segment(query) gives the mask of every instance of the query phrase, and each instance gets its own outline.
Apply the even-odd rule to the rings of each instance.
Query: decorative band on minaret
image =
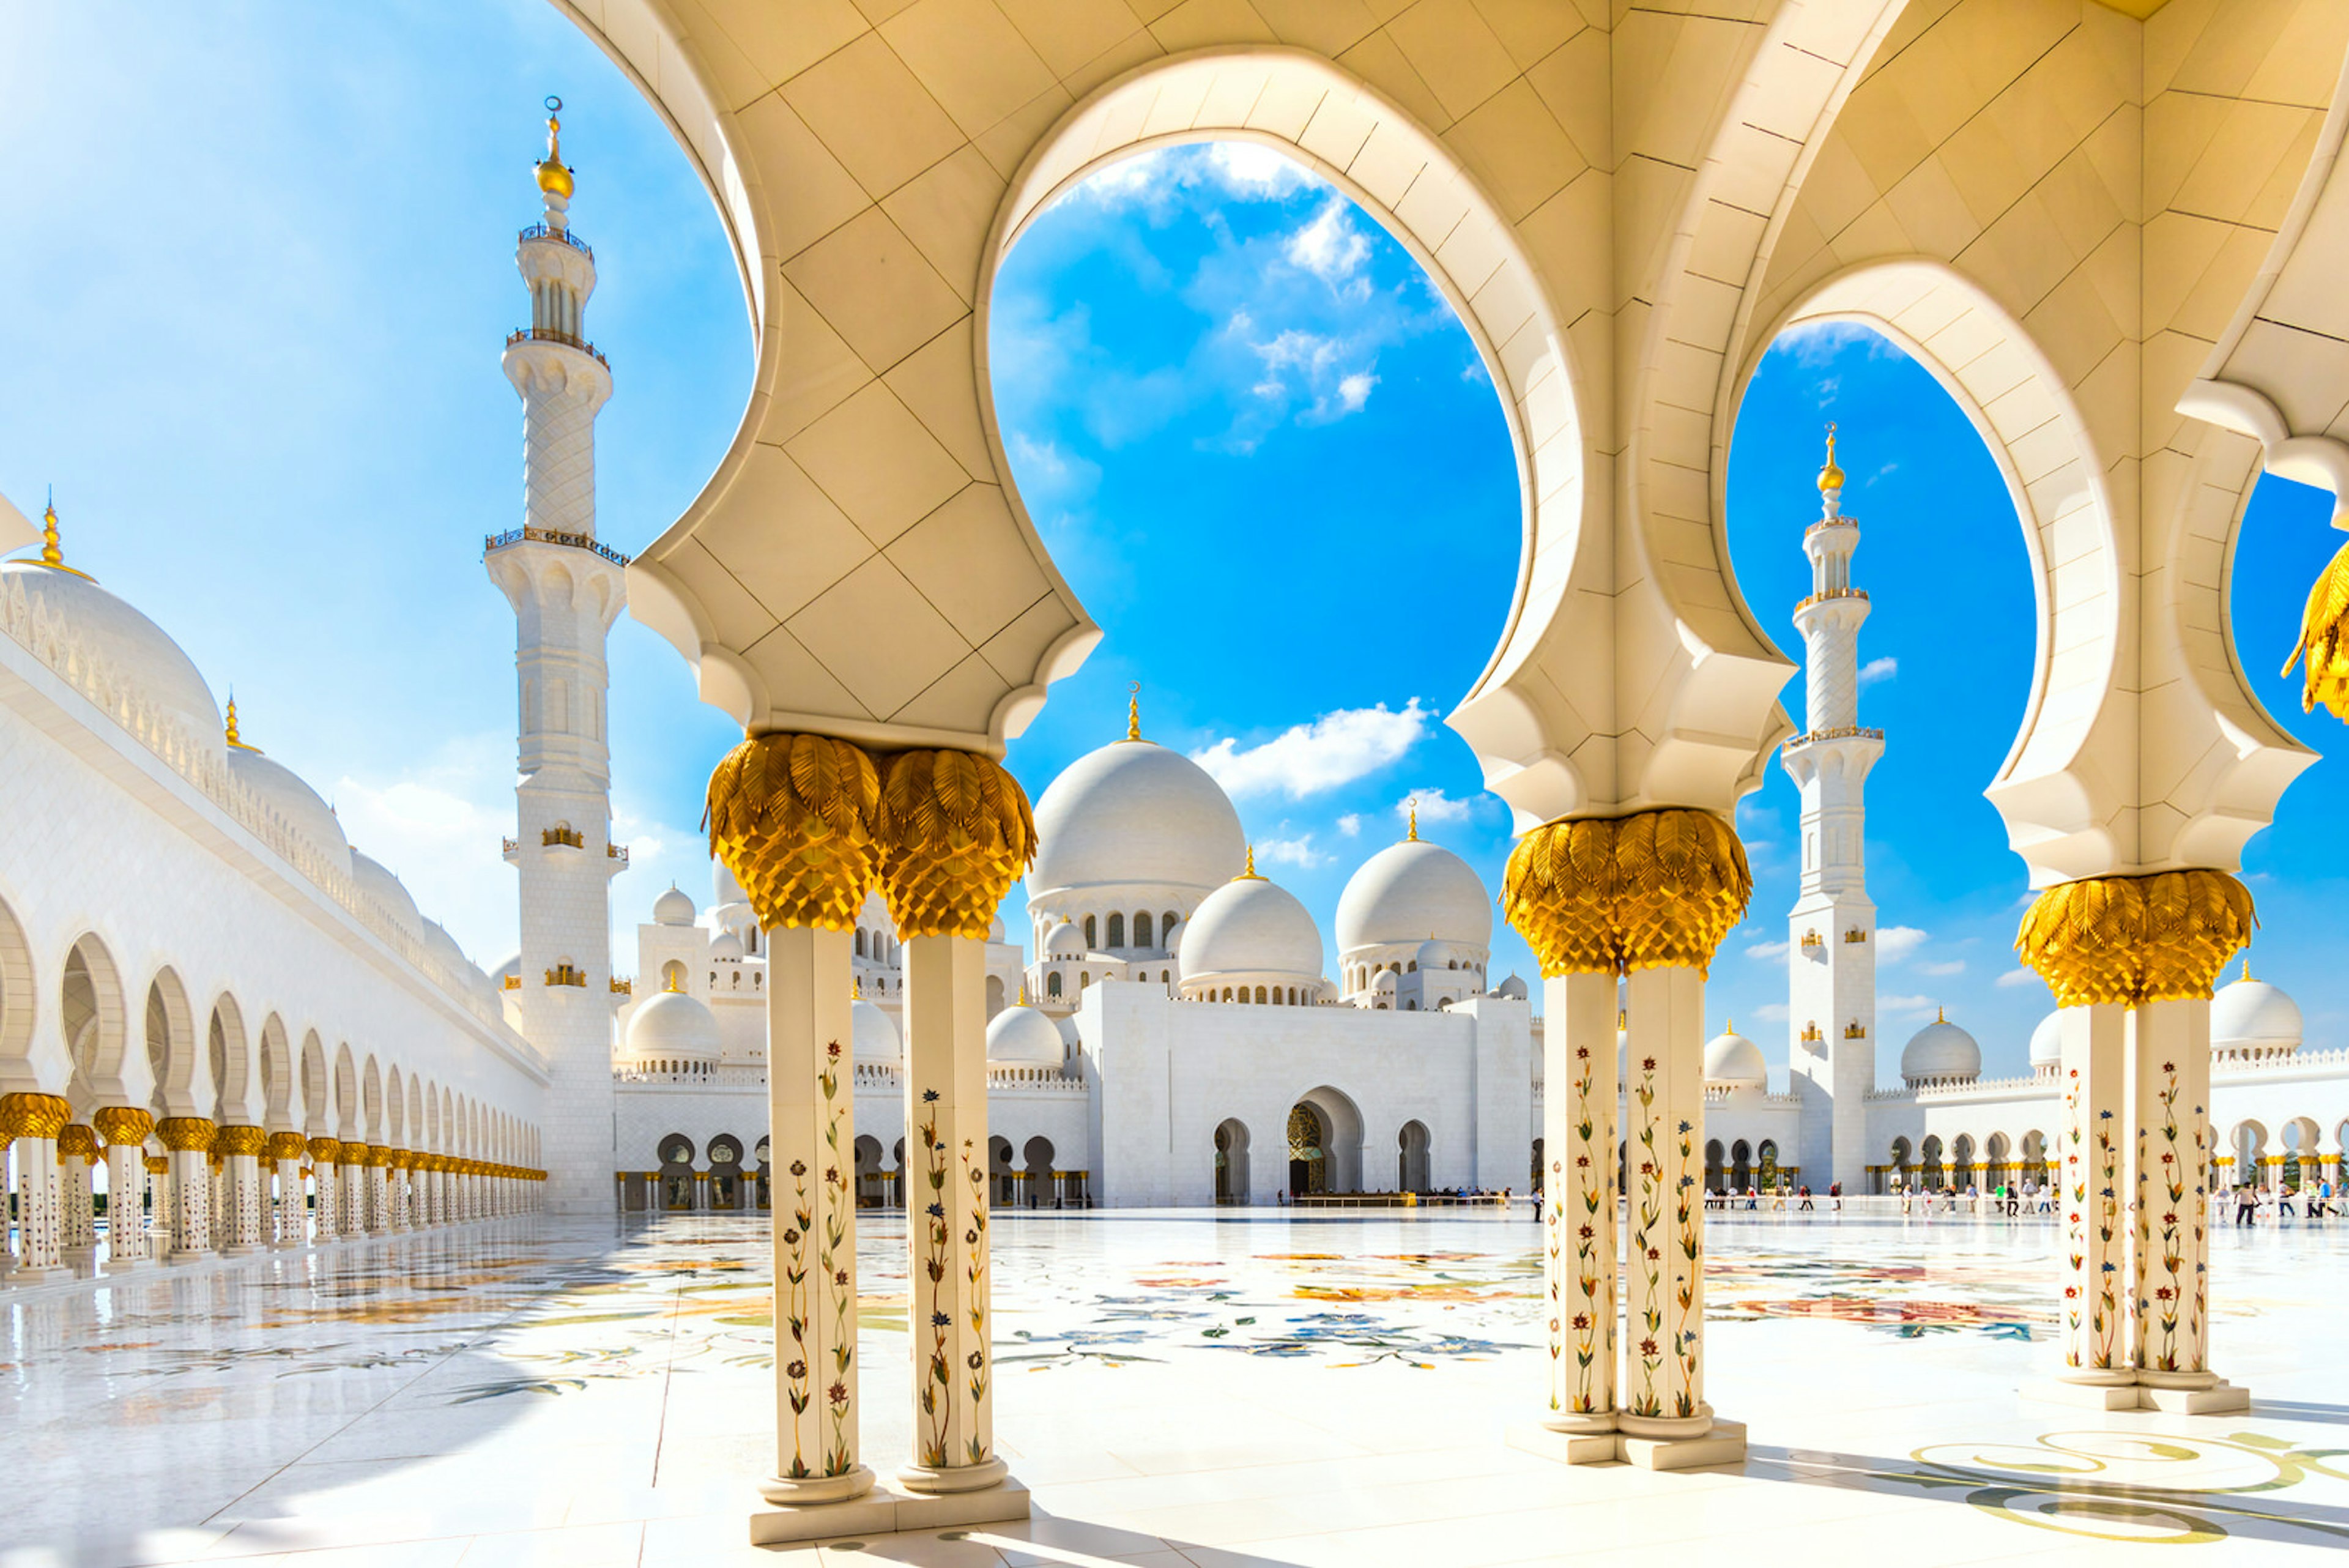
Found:
[[[1780,760],[1801,794],[1799,892],[1790,916],[1788,949],[1790,1062],[1793,1085],[1803,1104],[1798,1171],[1815,1188],[1838,1181],[1856,1191],[1864,1180],[1868,1156],[1865,1098],[1875,1087],[1875,907],[1866,892],[1864,782],[1883,750],[1884,732],[1859,725],[1857,633],[1870,612],[1868,595],[1853,583],[1852,564],[1860,529],[1841,509],[1845,476],[1837,461],[1837,427],[1827,425],[1826,459],[1817,477],[1822,512],[1805,532],[1803,546],[1812,566],[1812,593],[1795,607],[1793,620],[1805,639],[1806,731],[1785,742]]]
[[[597,282],[593,253],[569,227],[574,173],[561,159],[559,99],[548,99],[546,153],[533,170],[542,219],[519,233],[515,263],[531,296],[531,324],[507,337],[502,366],[523,404],[525,489],[523,525],[485,540],[484,564],[518,616],[518,832],[505,850],[520,875],[522,1033],[548,1054],[553,1077],[543,1163],[551,1174],[546,1206],[559,1211],[608,1212],[613,1208],[610,961],[608,879],[627,867],[626,850],[610,840],[606,637],[624,603],[626,557],[596,541],[594,421],[613,389],[608,363],[585,336],[585,307]]]

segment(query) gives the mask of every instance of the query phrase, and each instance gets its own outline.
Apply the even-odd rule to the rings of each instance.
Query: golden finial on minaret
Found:
[[[1129,713],[1129,724],[1125,741],[1139,742],[1143,740],[1139,726],[1138,698],[1141,683],[1137,680],[1130,683]]]
[[[1836,462],[1837,425],[1831,421],[1826,426],[1826,462],[1817,473],[1817,488],[1824,493],[1839,492],[1844,486],[1846,476]]]
[[[544,195],[566,202],[572,197],[574,189],[573,172],[560,159],[559,143],[560,124],[558,115],[563,104],[559,97],[550,96],[544,100],[548,114],[546,122],[548,136],[546,155],[535,171],[537,186]]]
[[[1419,838],[1417,825],[1417,801],[1415,795],[1408,800],[1408,819],[1407,842],[1417,842]]]

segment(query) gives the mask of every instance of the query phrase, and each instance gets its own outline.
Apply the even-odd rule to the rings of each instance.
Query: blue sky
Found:
[[[748,386],[750,342],[733,265],[707,199],[655,116],[609,64],[543,0],[171,8],[94,0],[0,14],[0,488],[30,511],[54,482],[70,556],[171,630],[262,744],[333,798],[355,843],[392,866],[475,957],[495,962],[513,944],[512,880],[495,852],[512,820],[512,615],[480,569],[481,538],[520,514],[520,417],[497,352],[525,305],[511,260],[513,230],[531,219],[539,99],[562,94],[578,224],[603,273],[588,321],[619,385],[599,424],[601,533],[622,550],[640,547],[689,503],[733,433]],[[1146,732],[1201,757],[1228,783],[1266,866],[1328,923],[1348,872],[1398,832],[1404,798],[1497,889],[1509,825],[1443,715],[1481,670],[1506,614],[1520,510],[1499,406],[1466,337],[1401,247],[1346,202],[1255,149],[1195,149],[1119,166],[1040,217],[1001,271],[993,325],[997,395],[1018,481],[1056,558],[1108,636],[1010,753],[1033,794],[1073,756],[1122,732],[1125,683],[1143,681]],[[1733,561],[1764,627],[1791,650],[1821,422],[1839,420],[1872,615],[1862,716],[1891,737],[1871,784],[1870,877],[1883,928],[1883,1075],[1937,1002],[1981,1035],[1991,1072],[2016,1070],[2046,994],[2011,959],[2024,875],[1982,791],[2005,753],[2028,693],[2032,591],[2019,531],[1987,452],[1932,379],[1876,338],[1838,328],[1780,344],[1743,406],[1728,483]],[[696,824],[708,768],[735,737],[665,643],[625,619],[612,640],[616,822],[636,863],[614,887],[624,970],[641,913],[668,880],[707,887]],[[2299,996],[2325,1044],[2349,1013],[2323,920],[2343,892],[2323,837],[2349,787],[2330,759],[2301,779],[2245,867],[2265,923],[2257,965]],[[2325,496],[2270,479],[2254,500],[2237,561],[2234,622],[2255,691],[2304,741],[2338,748],[2342,731],[2279,676],[2307,585],[2337,544]],[[1712,1003],[1785,1062],[1782,957],[1795,796],[1778,770],[1739,815],[1758,873],[1754,914],[1716,962]],[[1522,944],[1503,930],[1495,964],[1533,973]]]

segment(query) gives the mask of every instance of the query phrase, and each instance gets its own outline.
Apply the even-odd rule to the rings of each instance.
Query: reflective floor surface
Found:
[[[771,1300],[757,1217],[671,1216],[615,1231],[523,1220],[167,1273],[0,1293],[0,1568],[234,1561],[296,1565],[922,1563],[1389,1568],[1539,1563],[1653,1563],[1658,1549],[1750,1562],[2143,1563],[2153,1542],[2181,1563],[2333,1562],[2349,1543],[2349,1226],[2220,1231],[2214,1258],[2216,1365],[2259,1401],[2250,1416],[2094,1415],[2018,1397],[2054,1365],[2048,1221],[1712,1215],[1710,1399],[1750,1428],[1744,1468],[1660,1475],[1619,1467],[1568,1469],[1506,1447],[1505,1433],[1540,1416],[1543,1363],[1536,1222],[1523,1204],[1507,1215],[1004,1214],[997,1226],[999,1447],[1036,1497],[1029,1524],[758,1552],[745,1545],[753,1480],[771,1464]],[[879,1214],[863,1226],[864,1457],[885,1469],[910,1454],[903,1220]]]

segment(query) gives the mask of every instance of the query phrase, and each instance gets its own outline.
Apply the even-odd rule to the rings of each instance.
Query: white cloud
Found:
[[[1773,1002],[1759,1005],[1753,1010],[1753,1014],[1767,1022],[1785,1023],[1789,1015],[1788,1006],[1784,1003]]]
[[[1321,278],[1333,287],[1368,297],[1368,282],[1356,276],[1371,255],[1370,239],[1355,227],[1348,215],[1350,203],[1334,195],[1310,222],[1289,236],[1283,249],[1289,263]]]
[[[1756,960],[1774,960],[1785,958],[1790,950],[1790,941],[1781,940],[1757,942],[1747,947],[1744,952],[1747,958]]]
[[[1466,821],[1477,804],[1472,800],[1452,799],[1440,788],[1427,788],[1419,790],[1397,802],[1395,811],[1398,817],[1408,820],[1415,800],[1418,817],[1423,824]]]
[[[1862,689],[1895,678],[1898,671],[1898,661],[1895,657],[1888,655],[1869,660],[1857,672],[1857,686]]]
[[[2001,975],[1994,982],[1995,987],[2002,989],[2013,989],[2042,984],[2040,977],[2030,969],[2018,968]]]
[[[1964,972],[1967,964],[1961,959],[1920,963],[1915,966],[1919,972],[1931,976],[1951,976]]]
[[[1361,829],[1362,818],[1359,814],[1346,814],[1337,818],[1337,826],[1341,835],[1348,837],[1357,836]]]
[[[1372,708],[1341,709],[1321,715],[1309,724],[1293,726],[1268,742],[1242,750],[1235,738],[1226,737],[1190,756],[1233,795],[1280,794],[1298,800],[1351,784],[1401,759],[1424,735],[1437,716],[1413,698],[1400,711],[1391,711],[1382,703]]]
[[[1256,843],[1255,847],[1257,859],[1261,864],[1289,865],[1303,868],[1311,868],[1327,863],[1331,857],[1313,849],[1313,835],[1309,832],[1291,837],[1270,836]]]
[[[1112,162],[1095,171],[1063,199],[1090,201],[1106,206],[1149,202],[1168,194],[1183,183],[1185,171],[1167,149],[1159,148]]]
[[[1929,939],[1929,933],[1923,929],[1902,926],[1879,928],[1877,936],[1879,958],[1886,963],[1897,963],[1916,952]]]
[[[1219,142],[1211,144],[1205,158],[1208,171],[1227,193],[1244,199],[1260,199],[1282,196],[1305,187],[1318,187],[1322,183],[1289,158],[1265,144],[1250,142]]]
[[[1940,1004],[1938,998],[1920,995],[1891,995],[1878,997],[1878,1010],[1880,1016],[1909,1017],[1921,1016],[1922,1012],[1936,1011]]]

